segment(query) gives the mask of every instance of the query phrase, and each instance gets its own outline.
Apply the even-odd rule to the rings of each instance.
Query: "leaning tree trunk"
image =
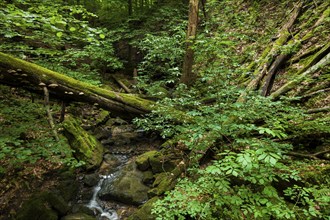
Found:
[[[125,118],[132,118],[150,112],[153,108],[154,102],[140,98],[136,95],[119,93],[114,91],[104,89],[79,81],[67,76],[50,70],[37,65],[11,56],[0,52],[0,83],[21,88],[42,94],[45,86],[46,86],[52,98],[57,98],[63,101],[77,101],[90,103],[92,104],[97,103],[100,107],[108,110],[118,116]]]

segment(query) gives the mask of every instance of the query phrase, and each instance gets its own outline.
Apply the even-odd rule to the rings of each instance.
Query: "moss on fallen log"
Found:
[[[127,118],[132,118],[139,115],[151,112],[153,108],[154,102],[140,98],[136,95],[119,93],[114,91],[104,89],[77,80],[57,72],[44,68],[40,66],[14,57],[0,52],[0,83],[23,88],[36,92],[42,92],[42,87],[38,84],[45,84],[47,87],[52,97],[56,97],[62,99],[86,102],[93,104],[96,103],[101,107],[110,111],[119,116]]]

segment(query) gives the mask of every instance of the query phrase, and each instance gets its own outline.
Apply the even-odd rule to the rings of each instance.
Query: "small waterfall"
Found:
[[[97,200],[97,195],[100,190],[103,183],[105,179],[110,179],[114,178],[114,175],[113,174],[105,176],[100,176],[100,180],[96,186],[94,187],[93,194],[92,198],[87,206],[87,207],[97,213],[94,213],[100,216],[99,219],[102,220],[106,220],[104,219],[111,220],[119,220],[119,218],[115,210],[111,210],[103,209],[100,205]]]

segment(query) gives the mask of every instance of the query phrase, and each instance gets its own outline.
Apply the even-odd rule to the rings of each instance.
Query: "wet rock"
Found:
[[[84,213],[88,215],[92,216],[94,215],[93,210],[89,209],[85,204],[75,204],[77,205],[73,205],[72,209],[72,213]]]
[[[108,139],[112,137],[112,134],[111,127],[105,126],[101,127],[97,127],[94,132],[94,136],[99,140],[106,139]]]
[[[95,174],[91,174],[85,175],[83,179],[83,183],[87,186],[91,187],[96,185],[98,183],[99,179],[99,176],[96,172]]]
[[[88,215],[84,213],[73,213],[75,214],[71,214],[66,216],[60,219],[63,220],[96,220],[96,217],[89,215]]]
[[[98,167],[102,162],[104,149],[100,142],[93,136],[86,131],[81,127],[79,122],[71,116],[68,116],[63,124],[65,132],[64,133],[69,141],[71,147],[75,152],[74,154],[77,159],[85,162],[86,169],[94,169]]]
[[[106,154],[102,157],[104,157],[104,161],[110,165],[112,166],[116,166],[115,167],[120,165],[121,163],[121,161],[115,156],[110,154]]]
[[[106,200],[113,200],[121,202],[126,204],[139,205],[143,204],[148,198],[147,193],[150,188],[143,184],[142,179],[143,181],[143,173],[136,169],[135,163],[131,162],[124,167],[120,172],[117,178],[113,179],[105,180],[101,189],[98,194],[101,199]]]
[[[115,145],[122,145],[129,144],[134,140],[136,140],[139,136],[139,135],[136,131],[135,133],[135,129],[133,125],[119,125],[121,126],[114,127],[112,130],[112,138]]]
[[[113,118],[109,119],[106,123],[106,125],[110,126],[117,125],[123,125],[128,124],[128,122],[118,117],[117,118]]]
[[[99,173],[103,175],[108,175],[106,174],[112,173],[120,166],[122,162],[116,157],[113,155],[109,154],[105,154],[104,157],[103,161],[99,169]]]
[[[153,205],[159,198],[157,197],[153,197],[153,198],[149,200],[128,218],[128,220],[152,220],[156,219],[156,215],[155,217],[151,212]]]

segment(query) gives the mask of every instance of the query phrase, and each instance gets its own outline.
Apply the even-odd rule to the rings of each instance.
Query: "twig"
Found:
[[[46,85],[43,86],[44,94],[44,103],[46,110],[48,118],[48,121],[52,130],[54,137],[57,142],[59,141],[59,139],[55,126],[52,115],[51,114],[49,104],[49,92],[46,86]]]
[[[309,114],[314,113],[325,112],[329,112],[330,110],[330,106],[324,106],[326,107],[318,108],[310,109],[306,112]]]
[[[120,80],[116,77],[114,76],[112,76],[115,81],[128,93],[131,93],[131,90]]]
[[[313,159],[317,160],[321,158],[317,158],[322,155],[330,152],[330,149],[326,149],[328,150],[321,151],[313,154],[306,154],[295,152],[290,152],[286,153],[286,155],[298,157],[305,158]]]

